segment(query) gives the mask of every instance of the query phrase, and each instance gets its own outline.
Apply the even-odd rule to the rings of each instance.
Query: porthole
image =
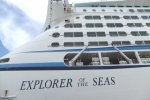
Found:
[[[60,36],[60,33],[53,33],[53,35],[52,36],[56,38]]]
[[[57,42],[55,42],[50,45],[53,47],[58,47],[59,45],[59,43]]]

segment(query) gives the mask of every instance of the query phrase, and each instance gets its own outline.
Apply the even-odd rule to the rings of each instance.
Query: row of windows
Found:
[[[121,18],[120,16],[103,16],[105,17],[97,16],[85,16],[85,19],[89,20],[93,20],[91,19],[95,20],[99,20],[103,18],[109,20],[113,19],[117,20]],[[124,19],[129,19],[127,20],[132,19],[134,20],[141,19],[137,16],[123,16]],[[141,16],[142,19],[150,19],[150,16]]]
[[[127,25],[123,25],[122,23],[106,23],[107,28],[108,27],[121,27],[125,26],[132,27],[143,27],[145,26],[141,23],[127,23]],[[93,27],[98,28],[106,26],[104,25],[101,23],[86,23],[85,27],[86,26],[88,28],[95,28]],[[67,24],[63,27],[68,28],[82,28],[82,24],[78,23],[79,24]],[[149,27],[150,27],[150,23],[146,23],[146,26]]]
[[[149,14],[150,10],[150,9],[136,9],[138,10],[133,9],[129,9],[129,12],[133,13],[136,12],[136,11],[141,13],[142,12],[148,12]]]
[[[83,37],[84,33],[83,35],[83,32],[64,32],[64,37]],[[106,35],[106,33],[102,31],[100,32],[87,32],[87,36],[90,37],[105,37]],[[110,30],[109,35],[113,37],[120,36],[127,36],[127,33],[124,31],[111,31]],[[146,31],[131,31],[131,35],[134,36],[149,36],[149,33]],[[54,33],[52,36],[56,38],[60,36],[60,33]]]
[[[138,8],[141,7],[145,7],[146,8],[150,6],[143,6],[145,5],[141,6],[135,5],[136,6],[126,5],[91,5],[91,7],[122,7],[120,8],[124,7],[128,7],[129,8],[134,7]]]
[[[107,41],[90,41],[92,42],[88,42],[88,46],[108,46],[109,45]],[[83,43],[85,42],[64,42],[64,47],[78,47],[86,45]],[[131,45],[131,42],[129,41],[112,41],[112,44],[110,45],[117,45],[115,46],[124,45]],[[150,41],[148,40],[146,41],[135,41],[135,44],[138,45],[150,45]],[[57,42],[54,42],[50,45],[53,47],[58,47],[61,45]]]
[[[129,9],[129,12],[133,13],[136,12],[136,11],[142,13],[140,12],[145,12],[149,13],[150,11],[150,9],[136,9],[138,10],[134,9]],[[116,9],[115,9],[112,11],[117,12],[118,11],[123,12],[123,9],[118,10]],[[105,9],[101,9],[102,12],[106,12],[106,10]],[[83,12],[87,12],[87,9],[83,9]],[[96,12],[96,9],[92,9],[93,12]]]

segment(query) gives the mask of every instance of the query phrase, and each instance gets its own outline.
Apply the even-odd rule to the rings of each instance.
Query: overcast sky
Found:
[[[37,36],[41,32],[43,25],[45,23],[46,13],[47,13],[47,5],[48,5],[48,0],[0,0],[0,56],[1,56],[7,53],[8,51],[6,50],[6,47],[10,52],[12,50],[27,42],[27,41],[31,40],[33,37]],[[69,0],[70,3],[75,3],[75,2],[90,2],[90,1],[98,1],[98,0]],[[109,1],[109,0],[103,0],[103,1]],[[102,1],[102,0],[99,0],[99,1]],[[3,44],[4,46],[1,45]],[[4,48],[5,45],[5,48]]]

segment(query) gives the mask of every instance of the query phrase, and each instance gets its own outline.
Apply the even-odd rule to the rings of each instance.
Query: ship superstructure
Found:
[[[148,86],[149,82],[150,71],[150,4],[149,0],[132,0],[120,1],[80,3],[73,5],[69,4],[67,0],[49,0],[48,7],[48,12],[45,25],[44,26],[41,34],[33,40],[0,59],[0,80],[2,76],[2,83],[0,83],[0,93],[6,95],[2,95],[2,100],[8,97],[7,92],[10,91],[10,94],[15,94],[17,90],[22,93],[18,98],[21,100],[40,100],[39,98],[46,100],[50,99],[59,100],[73,98],[72,100],[80,99],[97,100],[96,97],[100,97],[106,100],[114,100],[119,98],[125,100],[149,100],[150,98],[148,94],[150,90]],[[15,75],[18,79],[12,89],[5,79],[11,79],[6,75],[5,70],[7,74],[12,75],[16,72]],[[22,98],[30,93],[39,93],[39,96],[29,96],[24,99]],[[47,95],[53,91],[64,94],[58,97],[53,94]],[[65,88],[66,93],[61,90],[53,90],[49,88]],[[43,89],[47,89],[43,96],[41,94]],[[23,76],[18,76],[17,72],[21,72]],[[27,89],[32,91],[24,93]],[[16,99],[17,95],[15,96],[9,96]],[[15,85],[21,83],[21,87]],[[33,71],[34,75],[32,76],[31,70]],[[128,92],[133,96],[128,96]],[[39,77],[39,74],[43,74],[44,75]],[[77,94],[79,90],[81,94]],[[119,96],[115,95],[119,92]],[[91,95],[86,95],[91,92]],[[25,77],[26,75],[31,77]],[[28,84],[34,84],[31,86]],[[125,94],[121,94],[122,91]],[[74,92],[71,91],[73,88]]]

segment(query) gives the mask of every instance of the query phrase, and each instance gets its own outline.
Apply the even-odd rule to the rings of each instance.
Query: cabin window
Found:
[[[60,33],[53,33],[53,35],[52,36],[56,38],[60,36]]]
[[[92,16],[85,16],[85,19],[92,19]]]
[[[113,32],[109,32],[110,36],[114,37],[121,36],[127,36],[127,33],[122,31],[118,32],[114,32],[116,31]]]
[[[84,46],[84,42],[64,42],[64,47],[77,47]]]
[[[98,20],[102,18],[99,16],[93,16],[93,19]]]
[[[86,23],[86,27],[89,28],[93,28],[94,26],[94,24],[92,23]]]
[[[144,41],[135,41],[135,44],[139,45],[143,45],[144,43]]]
[[[59,45],[59,43],[57,42],[55,42],[50,45],[53,47],[58,47]]]
[[[74,37],[83,37],[83,32],[74,32]]]
[[[63,27],[68,28],[82,28],[82,24],[78,23],[74,24],[67,24]]]
[[[118,36],[117,32],[109,32],[110,36],[114,37]]]
[[[141,18],[146,20],[149,19],[150,19],[150,16],[141,16]]]
[[[89,41],[88,46],[98,46],[98,42],[90,42]]]
[[[129,12],[134,13],[135,12],[134,9],[129,9]]]
[[[74,46],[80,47],[78,46],[84,46],[84,42],[76,42],[75,41]]]
[[[123,12],[122,8],[121,10],[120,8],[120,12]]]
[[[64,47],[73,47],[73,42],[65,42],[64,45]]]
[[[103,24],[101,23],[95,23],[95,27],[100,28],[98,27],[103,27]]]
[[[67,24],[66,23],[65,28],[73,28],[73,24]]]
[[[135,23],[135,26],[138,27],[143,27],[142,23]]]
[[[146,23],[147,27],[150,27],[150,23]]]
[[[115,26],[118,27],[123,27],[123,24],[121,23],[115,23]]]
[[[120,19],[120,17],[118,16],[112,16],[113,19]]]
[[[131,34],[131,35],[136,36],[148,36],[150,35],[146,32],[148,31],[138,31],[140,32],[136,31],[132,31]]]
[[[87,32],[87,36],[90,37],[96,37],[96,32]]]
[[[81,28],[82,26],[82,24],[77,23],[79,24],[74,24],[74,28]]]
[[[106,36],[105,32],[97,32],[97,37],[105,37]]]
[[[131,45],[130,41],[112,41],[112,44],[116,46],[125,45]]]
[[[75,63],[70,63],[70,61],[78,54],[76,53],[70,53],[72,54],[67,54],[64,58],[64,63],[69,66],[75,66],[73,67],[78,66],[80,67],[85,66],[93,66],[100,65],[100,61],[99,58],[98,53],[83,53],[73,62]]]
[[[76,17],[76,19],[80,19],[80,17]]]
[[[147,45],[150,45],[150,41],[145,41],[143,42]]]
[[[139,19],[139,17],[137,16],[131,16],[131,19]]]
[[[123,16],[124,19],[131,19],[131,17],[129,16]]]
[[[92,9],[93,12],[96,12],[96,9]]]
[[[141,60],[143,62],[141,63],[147,64],[145,63],[150,63],[150,51],[141,51],[143,52],[138,52]]]
[[[139,31],[139,34],[142,36],[148,36],[150,35],[146,32],[148,31]]]
[[[73,32],[65,32],[64,35],[64,37],[73,37]]]
[[[108,20],[113,18],[110,16],[104,16],[104,18]]]
[[[116,8],[115,10],[114,8],[114,12],[117,12]]]
[[[142,9],[137,9],[137,11],[141,13],[145,11]]]
[[[150,45],[150,41],[148,40],[144,40],[146,41],[135,41],[135,44],[140,45]]]
[[[0,59],[0,63],[6,63],[10,61],[10,58],[3,58],[5,59]]]
[[[90,37],[97,37],[95,36],[100,37],[105,37],[106,36],[105,32],[87,32],[87,36]]]
[[[119,31],[121,32],[118,32],[119,36],[127,36],[127,33],[123,31]]]
[[[99,42],[99,46],[108,46],[108,42],[104,41],[105,42]]]
[[[130,27],[135,27],[134,23],[127,23],[127,26]]]
[[[120,53],[116,52],[109,52],[111,53],[108,52],[106,53],[102,53],[102,60],[104,65],[117,64],[129,64],[129,63]],[[138,62],[137,58],[136,57],[134,52],[124,52],[125,55],[130,59],[131,59],[134,64],[137,64]]]
[[[115,27],[115,24],[113,23],[107,23],[107,27]]]
[[[88,10],[84,9],[83,8],[83,12],[86,12]]]
[[[93,42],[89,42],[88,45],[89,46],[108,46],[108,42],[106,41],[99,41],[101,42],[95,41],[91,41]]]
[[[150,9],[144,9],[144,11],[149,13],[150,11]]]
[[[132,30],[131,35],[135,36],[139,36],[141,35],[137,32],[139,31],[133,31]]]
[[[102,12],[105,12],[105,9],[102,9]]]

